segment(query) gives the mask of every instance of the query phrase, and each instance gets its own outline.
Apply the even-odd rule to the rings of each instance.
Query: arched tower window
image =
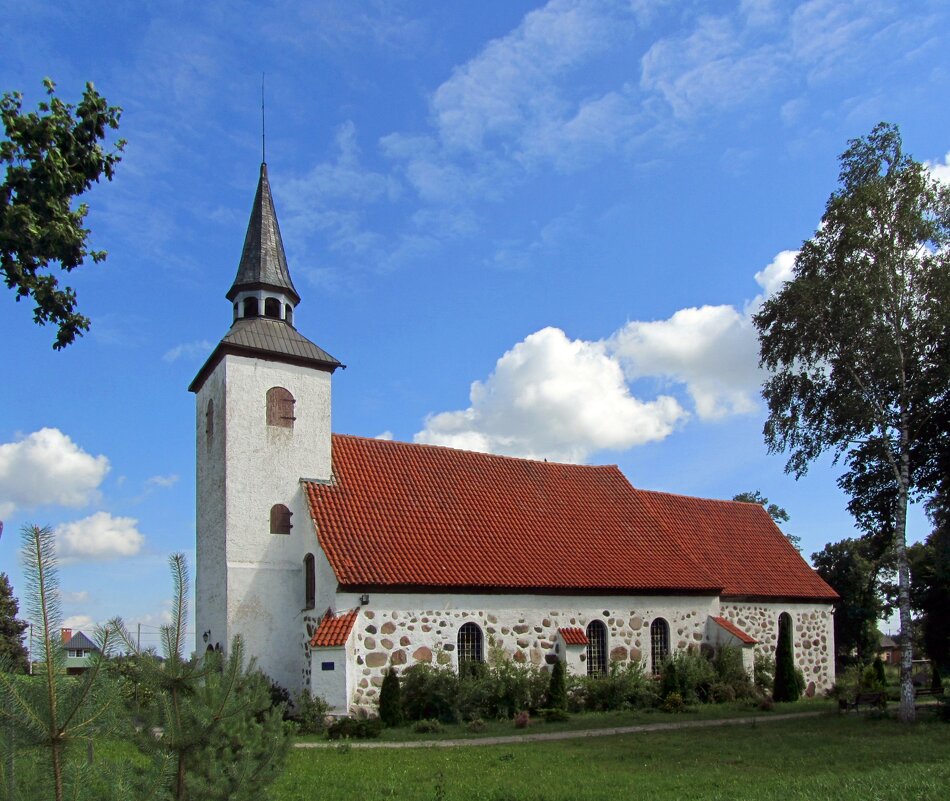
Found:
[[[210,447],[212,442],[214,430],[214,408],[213,399],[209,399],[206,408],[205,430],[207,446]]]
[[[606,627],[602,621],[596,620],[587,625],[586,633],[588,641],[587,650],[587,676],[601,676],[607,673],[607,634]]]
[[[315,605],[315,560],[313,554],[308,553],[304,559],[305,587],[305,609],[313,609]]]
[[[270,514],[270,530],[272,534],[290,534],[292,527],[291,519],[292,513],[287,506],[281,504],[277,504],[271,507]]]
[[[670,651],[669,642],[669,624],[662,618],[657,618],[652,623],[650,628],[651,638],[651,655],[652,669],[654,676],[659,674],[663,664],[669,656]]]
[[[289,391],[281,387],[274,387],[268,390],[266,397],[266,411],[267,425],[280,427],[293,428],[295,417],[294,413],[295,399]]]
[[[255,317],[259,315],[259,310],[258,299],[254,297],[249,297],[244,300],[243,307],[243,317]]]
[[[264,300],[264,316],[275,319],[280,319],[281,304],[278,298],[269,297]]]
[[[483,638],[481,629],[474,622],[467,622],[459,628],[457,639],[458,658],[460,673],[466,664],[483,662]]]
[[[285,304],[285,316],[284,318],[287,323],[291,325],[293,324],[293,307],[289,304]]]

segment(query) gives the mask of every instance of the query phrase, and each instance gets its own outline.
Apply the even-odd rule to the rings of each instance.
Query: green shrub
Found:
[[[459,680],[457,706],[459,716],[466,721],[476,718],[491,719],[510,719],[522,709],[534,710],[543,706],[549,685],[549,678],[546,671],[532,666],[518,665],[507,659],[495,659],[491,664],[482,666],[480,671],[466,675]]]
[[[665,699],[672,693],[677,693],[685,704],[704,702],[709,698],[710,688],[717,678],[713,664],[703,655],[693,651],[679,651],[664,663],[661,674],[661,697]]]
[[[447,723],[455,722],[458,718],[459,679],[449,667],[434,667],[420,662],[407,669],[402,676],[401,693],[403,711],[406,719],[411,720],[437,719]]]
[[[546,706],[550,709],[564,710],[567,706],[567,695],[564,665],[562,661],[558,658],[552,669],[548,689],[546,701]]]
[[[369,739],[378,737],[382,733],[383,723],[379,718],[358,719],[349,717],[341,717],[331,724],[326,731],[330,740],[345,739]]]
[[[384,677],[381,687],[379,699],[379,716],[385,726],[394,727],[401,725],[403,718],[400,681],[396,669],[391,666]]]
[[[710,689],[709,700],[714,703],[730,703],[736,701],[736,694],[732,685],[726,683],[718,682],[712,685]]]
[[[439,720],[431,719],[418,720],[413,727],[413,730],[417,733],[423,733],[427,734],[432,733],[440,733],[444,731],[444,728],[442,724]]]
[[[470,732],[479,733],[485,730],[486,726],[485,721],[480,718],[476,718],[468,723],[467,728]]]
[[[877,685],[882,688],[886,687],[887,683],[887,680],[883,662],[880,657],[876,657],[872,663],[872,667],[874,671]]]
[[[673,713],[685,712],[686,705],[682,696],[677,692],[674,691],[667,694],[664,699],[661,709],[666,712]]]
[[[794,702],[800,698],[803,687],[803,676],[800,682],[795,668],[792,638],[792,625],[790,616],[783,614],[779,621],[779,633],[776,651],[776,662],[772,696],[776,702]]]
[[[323,698],[318,696],[312,696],[309,691],[304,690],[297,699],[292,719],[296,722],[300,734],[322,734],[327,729],[327,715],[330,707]]]
[[[735,646],[723,645],[717,649],[712,661],[713,666],[718,680],[718,684],[728,686],[732,692],[732,700],[752,697],[755,689],[752,678],[746,668],[743,659],[743,653],[741,649]]]
[[[550,723],[559,722],[564,722],[570,719],[570,715],[563,709],[557,708],[549,708],[545,709],[539,710],[545,721]]]
[[[574,704],[568,703],[570,711],[610,711],[634,708],[643,708],[652,706],[656,700],[654,684],[651,678],[646,676],[642,663],[621,663],[613,662],[606,676],[585,677],[581,679]]]
[[[763,694],[770,694],[773,688],[774,683],[775,661],[771,656],[760,653],[755,655],[754,660],[754,664],[753,681],[756,689]]]

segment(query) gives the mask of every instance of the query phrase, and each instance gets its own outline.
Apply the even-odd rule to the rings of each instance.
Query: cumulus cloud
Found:
[[[63,591],[61,594],[62,600],[67,603],[82,603],[88,600],[89,595],[88,591],[77,591],[71,592]]]
[[[138,521],[130,517],[115,517],[106,512],[101,511],[83,519],[58,526],[55,530],[59,555],[64,561],[95,560],[105,560],[123,557],[129,557],[138,554],[145,542],[145,537],[137,529]]]
[[[561,461],[580,462],[599,449],[623,449],[667,437],[688,414],[673,397],[662,395],[648,402],[634,398],[626,384],[620,364],[607,353],[603,343],[570,340],[560,329],[548,327],[530,335],[502,356],[487,380],[472,383],[469,408],[432,415],[426,421],[426,428],[414,437],[419,442],[536,458],[549,458]]]
[[[380,440],[391,441],[395,438],[391,430],[386,430],[377,435],[373,438]]]
[[[499,358],[489,378],[472,383],[468,408],[429,415],[415,441],[480,451],[583,463],[597,450],[621,450],[664,439],[691,416],[705,422],[756,411],[762,374],[758,366],[758,335],[749,317],[792,276],[796,251],[782,251],[754,277],[762,291],[742,309],[729,305],[682,308],[664,320],[632,321],[601,341],[571,340],[558,328],[546,328],[530,335]],[[636,397],[640,389],[651,384],[666,392],[647,398]]]
[[[18,508],[29,508],[45,505],[80,507],[96,501],[99,497],[98,489],[109,469],[109,461],[105,455],[92,456],[73,442],[71,438],[56,428],[43,428],[11,443],[0,444],[0,515],[9,515]]]

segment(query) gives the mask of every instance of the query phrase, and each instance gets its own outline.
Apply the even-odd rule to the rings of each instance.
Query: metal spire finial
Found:
[[[264,81],[265,73],[262,71],[261,96],[262,133],[262,163],[266,163],[266,144],[265,115],[264,92]]]

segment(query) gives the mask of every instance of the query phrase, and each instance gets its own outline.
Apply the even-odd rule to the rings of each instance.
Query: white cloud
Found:
[[[944,158],[943,163],[926,161],[924,165],[929,171],[933,178],[942,182],[950,184],[950,152],[948,152]]]
[[[470,394],[471,405],[467,409],[431,415],[426,421],[426,428],[414,437],[419,442],[536,458],[549,458],[561,461],[581,462],[598,449],[622,449],[665,438],[688,415],[674,398],[662,395],[651,401],[640,401],[629,392],[619,363],[608,355],[603,344],[570,339],[557,328],[545,328],[527,337],[500,358],[488,380],[473,382]]]
[[[180,344],[165,352],[162,358],[168,363],[172,363],[183,357],[189,360],[202,357],[209,355],[213,347],[212,343],[206,340],[200,340],[192,342]]]
[[[603,341],[571,340],[558,328],[545,328],[527,337],[502,356],[487,379],[472,383],[468,408],[429,415],[415,441],[465,449],[581,463],[600,449],[622,450],[666,438],[692,414],[673,394],[658,394],[648,400],[637,397],[640,388],[652,384],[689,397],[697,419],[706,422],[758,410],[758,393],[763,377],[758,365],[758,339],[750,316],[792,276],[797,251],[782,251],[754,277],[763,291],[741,309],[730,305],[683,308],[662,321],[631,321]]]
[[[391,430],[386,430],[375,436],[374,438],[380,440],[391,441],[395,438]]]
[[[62,600],[67,603],[82,603],[88,600],[89,595],[88,591],[64,592],[61,593]]]
[[[169,488],[173,486],[178,482],[179,478],[178,474],[170,474],[166,476],[157,475],[151,477],[146,480],[146,485],[152,487]]]
[[[627,324],[610,339],[610,348],[623,365],[626,376],[631,380],[652,377],[682,383],[693,400],[698,418],[705,420],[717,419],[730,414],[748,413],[756,408],[755,394],[761,380],[757,366],[758,358],[757,335],[749,319],[730,305],[681,309],[666,320],[646,322],[635,321]]]
[[[81,631],[92,639],[97,625],[89,615],[83,614],[77,614],[65,618],[62,623],[62,628],[68,628],[75,634]]]
[[[65,434],[56,428],[44,428],[14,442],[0,445],[0,515],[11,515],[15,509],[49,505],[80,507],[96,501],[99,497],[98,488],[109,469],[109,461],[105,455],[93,456],[84,451]]]
[[[145,538],[137,529],[138,520],[128,517],[114,517],[109,513],[100,511],[84,519],[60,525],[55,530],[58,548],[58,555],[65,561],[74,561],[86,559],[103,560],[137,555],[144,544]]]

